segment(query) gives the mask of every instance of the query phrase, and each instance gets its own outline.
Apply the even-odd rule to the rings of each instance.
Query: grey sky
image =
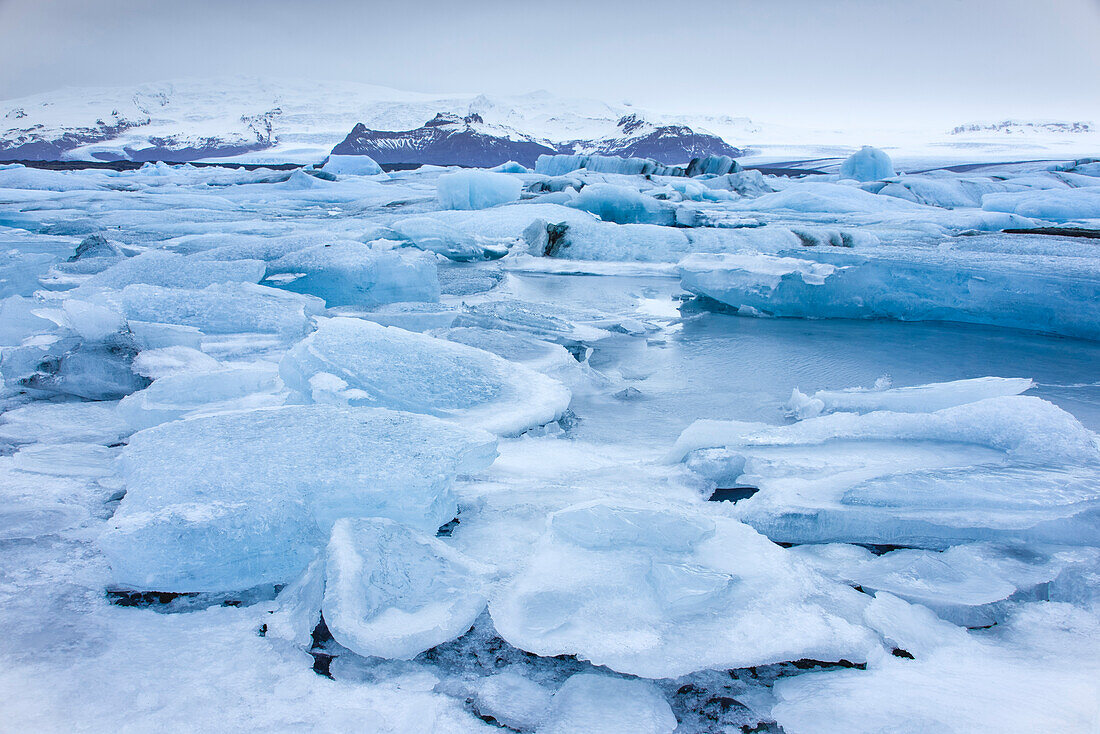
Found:
[[[240,74],[362,81],[416,91],[510,93],[547,89],[558,94],[624,101],[668,111],[723,113],[802,125],[898,120],[957,121],[1017,117],[1100,120],[1100,0],[781,0],[771,1],[671,0],[521,2],[429,0],[374,2],[282,0],[0,0],[0,100],[68,86],[128,84],[162,79]]]

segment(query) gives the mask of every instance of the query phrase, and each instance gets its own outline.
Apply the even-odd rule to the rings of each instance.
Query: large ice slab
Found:
[[[484,209],[519,200],[522,188],[521,180],[511,175],[481,170],[464,170],[441,175],[437,182],[437,198],[441,207],[445,209]]]
[[[456,228],[436,217],[424,216],[399,220],[392,225],[392,231],[399,237],[424,250],[442,255],[453,261],[462,262],[500,258],[508,252],[506,243],[500,238],[482,236],[478,233]]]
[[[684,175],[684,169],[665,165],[651,159],[596,155],[561,155],[540,155],[535,164],[535,172],[543,175],[560,176],[581,169],[599,173],[634,175]]]
[[[956,321],[1028,329],[1092,339],[1100,339],[1100,283],[1094,263],[1070,259],[1064,264],[1049,259],[1032,263],[974,254],[939,254],[935,258],[903,257],[897,252],[888,254],[802,257],[743,254],[698,254],[687,257],[679,265],[683,288],[738,309],[741,314],[789,317]]]
[[[377,518],[339,519],[334,525],[327,549],[323,611],[328,628],[337,642],[361,655],[409,660],[422,652],[465,633],[487,604],[483,589],[485,571],[439,540],[387,519]]]
[[[1013,213],[1022,216],[1060,222],[1083,219],[1100,219],[1100,188],[1089,187],[1070,190],[1053,190],[1006,193],[989,193],[982,198],[982,208],[988,211]]]
[[[1096,518],[1100,510],[1100,456],[1096,436],[1062,409],[1033,396],[1002,396],[923,413],[880,411],[868,413],[833,413],[782,427],[740,422],[697,421],[679,437],[672,459],[688,458],[688,464],[715,482],[732,480],[759,488],[757,493],[735,505],[738,516],[775,540],[790,542],[840,541],[939,548],[964,541],[1002,539],[1090,545],[1100,540]]]
[[[131,285],[102,297],[108,302],[118,304],[129,319],[196,327],[206,334],[220,334],[250,332],[268,333],[291,337],[303,333],[312,316],[324,311],[324,303],[321,299],[254,284],[247,283],[235,285],[217,284],[198,290],[167,288],[141,284]]]
[[[383,249],[352,241],[339,241],[304,249],[288,254],[269,264],[266,271],[269,281],[281,288],[323,298],[329,307],[351,305],[370,307],[388,303],[411,301],[437,301],[439,297],[439,283],[435,258],[427,253],[412,249]]]
[[[276,365],[270,362],[224,368],[219,366],[209,370],[196,372],[184,371],[159,377],[148,387],[130,395],[119,402],[117,411],[135,431],[140,430],[196,413],[209,413],[277,406],[285,402],[285,395]]]
[[[312,401],[384,407],[440,416],[507,436],[560,419],[570,400],[569,390],[555,380],[480,349],[358,319],[341,317],[323,321],[317,330],[290,350],[281,363],[280,371],[286,385]]]
[[[264,276],[264,263],[257,260],[242,259],[227,261],[199,259],[162,251],[151,251],[121,261],[86,280],[81,286],[81,291],[93,288],[110,288],[119,289],[132,284],[139,283],[164,287],[198,289],[218,283],[239,282],[258,283]]]
[[[122,455],[120,469],[127,493],[99,544],[108,557],[116,583],[126,587],[173,591],[208,591],[241,589],[260,584],[288,582],[299,574],[327,537],[323,530],[340,517],[388,517],[430,533],[455,515],[456,503],[450,487],[456,474],[484,469],[495,457],[495,441],[489,434],[455,426],[431,417],[384,410],[310,405],[227,413],[170,422],[134,434]]]
[[[852,589],[825,579],[749,527],[727,517],[708,517],[699,509],[627,506],[591,501],[555,512],[527,568],[489,603],[497,631],[513,645],[542,656],[570,654],[620,672],[652,678],[676,677],[702,669],[726,669],[808,658],[823,660],[864,660],[872,640],[858,621],[863,600]]]
[[[130,429],[116,411],[116,404],[107,402],[71,402],[55,403],[38,401],[0,414],[0,440],[17,444],[41,442],[91,442],[107,445],[118,442],[120,438],[130,433]]]
[[[873,388],[852,388],[845,390],[819,390],[810,397],[795,389],[787,406],[788,413],[800,419],[838,411],[863,413],[880,410],[899,412],[931,412],[988,398],[1021,394],[1033,387],[1033,380],[1026,378],[983,377],[949,382],[897,388],[877,385]]]
[[[947,621],[967,627],[988,627],[1003,621],[1011,600],[1050,598],[1050,584],[1065,573],[1075,573],[1100,561],[1100,552],[1093,548],[1057,546],[1030,546],[1019,543],[992,543],[986,542],[954,546],[942,552],[901,548],[878,556],[858,546],[832,544],[795,546],[791,551],[831,578],[859,586],[868,593],[883,592],[928,608]]]
[[[604,221],[620,224],[649,224],[669,226],[676,222],[676,208],[669,203],[655,198],[630,187],[604,183],[595,183],[584,187],[572,200],[568,205],[597,215]]]

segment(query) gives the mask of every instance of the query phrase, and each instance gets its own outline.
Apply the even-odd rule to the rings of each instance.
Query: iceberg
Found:
[[[596,501],[573,506],[550,515],[549,529],[538,544],[529,565],[490,601],[490,613],[499,634],[512,645],[541,656],[571,654],[619,672],[650,678],[674,678],[704,669],[727,669],[809,658],[820,660],[864,660],[874,642],[859,621],[863,601],[854,590],[824,578],[744,524],[726,517],[707,517],[698,508],[639,507]]]
[[[392,226],[394,233],[418,248],[439,254],[453,261],[462,262],[497,259],[508,253],[507,243],[497,238],[479,236],[455,228],[435,217],[413,217],[396,221]]]
[[[267,583],[285,583],[300,575],[327,538],[326,528],[341,517],[387,517],[429,533],[455,516],[456,502],[451,487],[455,475],[481,470],[494,461],[496,441],[489,433],[457,427],[430,417],[377,409],[305,405],[225,413],[169,422],[135,433],[120,457],[120,473],[127,492],[99,543],[109,562],[115,582],[121,587],[180,592],[241,590]]]
[[[839,173],[842,179],[853,179],[859,181],[877,181],[896,176],[893,164],[888,154],[880,149],[870,146],[863,146],[860,150],[849,156],[841,165]]]
[[[376,406],[438,416],[503,435],[514,435],[559,419],[567,409],[571,396],[569,390],[555,380],[480,349],[360,319],[339,317],[322,321],[315,332],[288,351],[279,368],[285,384],[307,400],[357,406]]]
[[[437,198],[442,208],[463,210],[484,209],[519,200],[523,183],[518,179],[506,174],[479,170],[464,170],[439,176],[437,184]]]
[[[550,176],[561,176],[582,169],[596,173],[641,175],[684,176],[684,169],[665,165],[651,159],[641,158],[629,158],[614,156],[591,155],[543,154],[535,160],[535,173]]]
[[[516,161],[509,161],[494,167],[488,170],[493,172],[504,173],[521,173],[519,174],[531,173],[531,170]]]
[[[354,155],[346,155],[330,154],[320,167],[320,170],[337,175],[377,175],[383,173],[382,169],[374,159],[367,155],[360,154]]]
[[[655,199],[632,188],[610,184],[591,184],[584,187],[568,205],[595,214],[605,221],[620,224],[652,224],[670,226],[676,223],[676,209],[671,204]]]
[[[361,655],[405,660],[465,633],[487,605],[481,581],[485,571],[439,540],[389,520],[380,518],[345,518],[334,523],[326,554],[323,612],[328,628],[337,642]]]

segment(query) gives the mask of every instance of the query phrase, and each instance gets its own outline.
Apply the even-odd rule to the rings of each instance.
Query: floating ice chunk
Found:
[[[1031,389],[1033,382],[1027,378],[1010,378],[984,377],[948,382],[898,388],[854,388],[840,391],[822,390],[808,396],[795,389],[787,406],[788,413],[800,419],[837,411],[866,412],[881,410],[900,412],[930,412],[994,397],[1017,395]]]
[[[299,276],[278,286],[290,291],[322,297],[329,307],[349,305],[372,306],[394,302],[417,301],[438,301],[439,285],[435,258],[430,254],[410,249],[392,250],[376,249],[360,242],[338,241],[301,250],[288,254],[267,266],[268,277],[280,274],[292,274]]]
[[[880,149],[870,146],[865,146],[844,160],[840,168],[840,178],[845,179],[853,179],[859,181],[877,181],[895,176],[893,164],[888,154]]]
[[[577,374],[578,362],[563,346],[529,336],[493,329],[469,326],[452,328],[438,331],[432,335],[494,353],[503,358],[562,380],[568,384],[568,380]]]
[[[154,380],[174,374],[212,371],[221,367],[221,362],[194,348],[182,346],[170,346],[142,351],[133,360],[133,370],[138,374]]]
[[[7,502],[0,510],[0,541],[30,540],[50,535],[55,535],[79,525],[87,519],[88,513],[81,507],[67,504],[49,503],[26,504]]]
[[[135,431],[193,414],[278,406],[286,402],[276,364],[264,363],[226,368],[215,362],[214,369],[197,372],[183,371],[158,377],[150,386],[126,397],[118,404],[118,411]]]
[[[132,319],[127,321],[127,326],[133,334],[136,340],[148,350],[158,349],[177,346],[197,350],[201,347],[202,333],[197,327],[143,321]]]
[[[952,547],[942,552],[902,549],[875,556],[859,547],[839,544],[798,546],[791,551],[829,577],[860,586],[867,592],[884,591],[912,603],[922,604],[952,623],[969,627],[988,626],[1003,620],[1005,605],[1000,604],[1011,597],[1028,596],[1043,598],[1046,594],[1045,586],[1066,569],[1098,557],[1092,549],[1057,549],[1031,548],[1011,543],[975,543]]]
[[[56,331],[56,322],[35,313],[42,307],[39,303],[31,299],[20,296],[11,296],[0,301],[0,346],[19,346],[25,338],[38,334]]]
[[[545,721],[538,729],[539,734],[574,734],[585,731],[607,734],[671,734],[678,723],[669,705],[658,689],[648,681],[623,679],[599,674],[583,673],[570,677],[555,695]]]
[[[118,310],[93,303],[70,298],[62,302],[62,311],[65,318],[59,325],[67,327],[78,334],[87,341],[102,341],[128,329],[126,321]]]
[[[516,161],[509,161],[488,170],[500,173],[518,173],[522,174],[527,173],[531,173],[531,170]]]
[[[1013,213],[1022,216],[1060,222],[1081,219],[1100,218],[1100,188],[1091,187],[1086,188],[1063,190],[1028,191],[1013,193],[991,193],[982,197],[982,208],[988,211]]]
[[[324,311],[324,301],[318,298],[249,283],[233,285],[220,284],[197,290],[166,288],[141,284],[127,286],[119,292],[105,296],[106,300],[118,303],[129,319],[192,326],[207,334],[219,334],[249,332],[273,333],[291,338],[304,332],[311,317]]]
[[[327,549],[323,615],[336,642],[362,655],[409,660],[422,652],[465,633],[487,605],[480,576],[485,571],[439,540],[386,519],[341,519],[334,524]]]
[[[596,155],[540,155],[536,160],[535,173],[551,176],[561,176],[583,168],[591,172],[631,175],[684,175],[684,169],[665,165],[651,159]]]
[[[706,175],[720,176],[739,173],[741,169],[740,164],[731,157],[724,155],[710,155],[692,159],[686,169],[685,174],[690,177]]]
[[[434,418],[377,409],[344,409],[327,406],[289,406],[176,420],[135,434],[121,456],[120,473],[128,491],[100,541],[118,585],[168,591],[240,590],[260,584],[289,582],[303,570],[325,539],[325,529],[340,517],[386,516],[430,533],[455,516],[456,504],[451,488],[455,474],[479,471],[495,459],[495,440],[489,434],[457,427]]]
[[[528,567],[489,603],[496,630],[511,644],[542,656],[570,654],[620,672],[652,678],[677,677],[704,668],[726,669],[805,658],[863,660],[872,642],[858,621],[863,600],[852,589],[825,579],[748,527],[728,518],[708,518],[696,509],[660,507],[625,507],[597,502],[568,508],[550,517],[551,530],[540,541]],[[610,539],[605,533],[606,525],[614,529]]]
[[[849,573],[853,581],[869,591],[886,591],[912,603],[921,604],[933,610],[942,618],[955,624],[971,627],[988,626],[1003,620],[1003,615],[989,606],[1007,599],[1019,591],[1030,591],[1054,579],[1066,564],[1040,551],[1032,551],[1017,545],[973,544],[953,547],[941,553],[929,551],[901,549],[863,562]]]
[[[785,210],[809,213],[862,213],[907,212],[911,214],[930,210],[917,204],[893,197],[878,196],[853,186],[822,182],[806,182],[743,202],[740,208],[756,211]]]
[[[479,715],[491,717],[501,725],[520,731],[534,731],[546,717],[551,704],[551,692],[538,683],[512,670],[507,669],[485,679],[478,687],[474,704]]]
[[[286,385],[312,401],[386,407],[445,417],[504,435],[514,435],[561,418],[571,399],[568,389],[555,380],[479,349],[359,319],[341,317],[323,321],[316,331],[290,350],[281,362],[280,371]],[[318,383],[316,379],[324,374],[337,379]]]
[[[241,282],[258,283],[264,276],[264,263],[257,260],[239,260],[225,261],[198,259],[163,251],[151,251],[121,261],[101,272],[92,276],[81,285],[81,290],[92,288],[120,288],[137,283],[166,287],[183,288],[201,288],[218,283]]]
[[[465,170],[441,175],[437,183],[437,198],[441,208],[466,210],[475,209],[484,209],[519,200],[523,185],[521,180],[510,175],[480,170]]]
[[[266,619],[267,630],[266,636],[285,640],[303,646],[311,644],[311,635],[321,619],[321,610],[325,580],[325,565],[323,556],[312,561],[300,577],[281,590],[275,600],[275,607]]]
[[[367,155],[329,155],[320,168],[326,172],[338,175],[375,175],[383,173],[382,169],[374,159]]]
[[[838,270],[836,266],[797,258],[752,254],[739,255],[735,254],[716,255],[699,254],[686,257],[679,266],[685,287],[694,292],[706,294],[725,291],[749,293],[759,293],[773,291],[785,281],[796,279],[807,285],[821,285]]]
[[[676,222],[676,210],[671,204],[657,200],[632,188],[610,184],[592,184],[584,187],[576,197],[570,202],[569,206],[595,214],[605,221],[620,224],[652,224],[670,226]]]
[[[499,258],[507,254],[507,246],[501,240],[474,235],[452,227],[434,217],[413,217],[395,222],[392,226],[393,230],[397,235],[406,239],[418,248],[439,254],[451,260],[462,262]]]
[[[740,481],[760,488],[756,494],[736,504],[736,515],[774,539],[789,542],[844,541],[939,548],[967,540],[1016,539],[1089,545],[1099,538],[1094,518],[1100,509],[1100,457],[1095,436],[1067,413],[1045,401],[1030,396],[1004,396],[925,413],[874,412],[865,414],[835,413],[780,427],[738,422],[698,421],[682,434],[671,457],[676,460],[697,449],[719,449],[746,462]],[[701,472],[717,462],[695,462]]]
[[[116,451],[101,445],[92,443],[55,443],[26,446],[15,453],[12,458],[14,468],[30,473],[93,478],[113,475],[112,463],[116,455]]]
[[[10,250],[6,252],[0,251],[0,299],[12,296],[30,296],[43,285],[41,279],[51,265],[57,262],[58,256],[46,253],[31,253]]]
[[[1073,416],[1049,402],[1032,396],[1012,395],[985,399],[928,413],[905,413],[882,411],[862,415],[837,413],[786,426],[766,426],[762,424],[700,420],[685,430],[677,441],[674,453],[682,457],[690,450],[719,446],[759,446],[812,445],[834,440],[870,440],[945,441],[988,446],[1019,460],[1050,463],[1089,462],[1100,459],[1100,452],[1094,434],[1082,426]]]
[[[104,445],[114,444],[131,432],[124,420],[116,413],[116,403],[68,402],[64,403],[34,402],[28,405],[10,410],[0,414],[0,440],[17,444],[43,442],[65,443],[78,442],[92,442]]]
[[[744,196],[755,197],[776,191],[764,179],[763,174],[757,170],[747,170],[700,180],[701,184],[709,188],[723,189],[735,192]]]
[[[139,347],[131,334],[127,331],[112,334],[101,341],[84,341],[76,335],[51,341],[5,349],[0,355],[0,372],[7,388],[16,388],[37,396],[69,395],[92,400],[115,400],[146,386],[149,380],[131,371],[132,361],[138,352]]]

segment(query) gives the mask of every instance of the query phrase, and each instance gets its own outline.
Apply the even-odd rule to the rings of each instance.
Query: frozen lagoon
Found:
[[[186,721],[199,728],[437,731],[495,730],[485,716],[522,731],[628,721],[601,690],[629,699],[632,731],[734,731],[763,724],[788,731],[880,731],[905,722],[920,730],[1081,729],[1095,719],[1097,557],[1082,535],[1055,543],[1013,536],[893,550],[836,541],[782,548],[745,508],[848,462],[881,459],[861,481],[880,481],[882,460],[908,471],[957,469],[948,485],[965,489],[1007,462],[1003,448],[1064,443],[1075,451],[1025,457],[1037,499],[1095,524],[1096,480],[1080,473],[1100,422],[1098,342],[972,324],[767,318],[732,315],[685,292],[671,262],[575,261],[522,254],[526,225],[566,207],[534,199],[495,209],[437,215],[433,170],[323,182],[305,175],[263,183],[270,173],[152,168],[130,178],[80,173],[32,181],[0,190],[0,219],[27,227],[2,231],[12,268],[5,270],[7,354],[83,355],[55,379],[7,382],[0,425],[4,547],[0,618],[6,630],[0,687],[12,694],[11,719],[21,727],[142,730]],[[844,441],[755,447],[747,458],[728,433],[684,463],[669,454],[696,421],[747,422],[804,434],[820,424],[786,417],[792,390],[885,389],[884,375],[895,388],[992,376],[1030,378],[1036,383],[1015,415],[990,413],[988,446],[948,426],[936,435],[885,442],[850,429]],[[143,587],[132,568],[122,580],[100,548],[126,555],[111,524],[125,521],[153,529],[167,516],[190,529],[223,529],[203,571],[210,589]],[[393,342],[405,365],[395,373],[377,358],[366,368],[314,347],[320,316],[359,319],[427,334]],[[353,485],[369,471],[340,454],[371,438],[324,416],[380,408],[401,431],[375,450],[417,476],[404,491],[391,470],[366,503]],[[213,512],[265,486],[285,492],[277,538],[294,549],[272,564],[251,552],[269,516],[245,501],[222,518]],[[262,434],[233,439],[268,414],[313,416],[317,448],[284,431],[270,445],[288,465],[264,461]],[[544,425],[484,435],[463,406],[487,397]],[[108,227],[119,251],[64,264],[88,230]],[[738,504],[704,501],[720,480],[749,484],[749,475],[773,482]],[[137,253],[158,248],[189,258],[186,284],[172,270],[132,265]],[[130,258],[126,288],[110,291],[85,281],[121,258]],[[71,397],[91,384],[133,394],[126,409]],[[406,269],[374,270],[352,256],[366,242]],[[612,243],[632,226],[592,221],[575,232]],[[380,513],[407,523],[394,538],[378,540],[367,532]],[[443,348],[417,363],[411,344],[430,350],[433,339],[448,339],[498,356]],[[174,554],[145,531],[140,549],[168,570]],[[656,238],[691,232],[699,249],[718,229],[657,228],[643,233]],[[422,250],[432,250],[440,295],[422,287]],[[222,493],[217,482],[249,464],[263,466]],[[333,287],[363,294],[358,304],[322,302]],[[437,458],[473,437],[474,461]],[[296,369],[293,390],[273,377],[290,353]],[[400,222],[413,216],[440,218],[429,236]],[[556,383],[548,411],[523,393]],[[412,437],[434,425],[452,438],[443,446]],[[970,520],[1004,508],[979,493]],[[459,515],[436,537],[429,527],[455,506]],[[154,438],[183,436],[177,451],[157,451]],[[364,326],[373,355],[388,330]],[[194,472],[206,450],[220,452],[206,473]],[[378,303],[395,293],[420,293],[425,300]],[[143,476],[172,477],[170,494]],[[648,187],[641,178],[619,177],[614,185]],[[500,357],[524,367],[507,376]],[[270,264],[256,286],[257,260]],[[309,486],[327,495],[302,501]],[[916,420],[945,422],[918,410]]]

